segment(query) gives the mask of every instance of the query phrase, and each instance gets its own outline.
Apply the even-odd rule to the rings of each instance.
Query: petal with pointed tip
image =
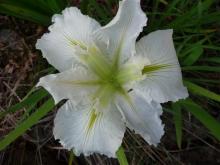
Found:
[[[80,66],[73,68],[57,74],[53,74],[42,77],[37,85],[37,86],[41,86],[48,90],[53,97],[55,101],[55,103],[57,103],[63,99],[71,99],[75,101],[76,103],[80,101],[80,100],[89,101],[92,94],[93,94],[97,87],[95,86],[99,83],[98,82],[95,75],[84,67],[78,67]]]
[[[153,100],[157,102],[162,103],[169,101],[176,101],[188,97],[188,93],[187,89],[183,85],[182,80],[182,76],[180,67],[174,46],[173,42],[172,37],[173,30],[159,30],[154,32],[153,32],[148,35],[144,37],[139,41],[137,43],[136,47],[137,51],[137,55],[144,57],[148,59],[150,63],[145,67],[143,71],[146,77],[144,80],[136,84],[134,88],[139,90],[143,92],[149,101]]]
[[[123,62],[129,59],[132,54],[134,54],[135,50],[135,45],[136,39],[143,28],[146,24],[147,20],[145,13],[142,10],[140,4],[140,0],[122,0],[124,1],[120,1],[118,11],[116,15],[110,23],[96,31],[93,36],[96,38],[96,43],[102,50],[104,52],[116,63],[118,63]]]
[[[143,93],[133,90],[129,93],[128,97],[125,97],[119,96],[116,101],[116,104],[124,119],[128,128],[129,128],[142,136],[148,143],[156,146],[160,141],[161,138],[164,133],[163,127],[164,127],[160,118],[160,116],[162,113],[162,108],[159,103],[152,101],[150,104],[142,94]]]
[[[81,53],[77,53],[82,49],[83,50],[87,48],[92,42],[91,36],[94,30],[100,27],[99,23],[93,19],[81,13],[80,10],[74,7],[70,7],[63,10],[62,14],[55,14],[52,19],[53,24],[49,28],[49,33],[44,34],[42,38],[38,40],[36,44],[36,48],[41,50],[43,55],[48,61],[53,66],[60,71],[63,71],[71,68],[73,64],[80,62],[78,55]]]

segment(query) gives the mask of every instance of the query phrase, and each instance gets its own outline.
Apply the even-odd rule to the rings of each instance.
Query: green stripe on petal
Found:
[[[115,154],[121,144],[122,140],[125,130],[125,126],[121,118],[120,112],[116,108],[115,106],[112,106],[107,109],[105,109],[106,111],[102,113],[97,113],[98,109],[95,108],[93,104],[83,104],[76,106],[69,99],[59,110],[55,118],[54,124],[54,128],[53,132],[55,137],[55,139],[59,139],[64,148],[69,149],[67,150],[74,149],[75,156],[79,156],[82,152],[86,156],[90,155],[95,152],[97,153],[104,154],[110,157],[116,157]]]
[[[89,122],[88,125],[87,129],[87,133],[89,133],[89,132],[93,127],[97,119],[100,115],[99,111],[98,114],[95,109],[93,109],[90,114]]]
[[[65,35],[64,35],[66,39],[67,39],[70,44],[71,45],[75,46],[79,46],[81,49],[86,50],[87,48],[82,42],[75,40]]]
[[[166,69],[171,67],[171,65],[169,64],[156,64],[152,65],[149,65],[145,66],[143,70],[142,69],[142,74],[147,74],[158,71]]]

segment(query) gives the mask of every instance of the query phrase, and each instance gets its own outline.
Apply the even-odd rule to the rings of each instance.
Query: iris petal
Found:
[[[132,90],[127,97],[119,96],[117,99],[116,104],[125,120],[127,126],[132,130],[139,134],[150,144],[152,144],[156,146],[160,141],[161,138],[164,133],[163,126],[161,121],[160,116],[162,113],[162,107],[157,103],[153,101],[150,104],[147,100],[146,97],[139,92],[134,90]]]
[[[114,157],[117,150],[121,144],[124,135],[125,129],[125,125],[121,120],[121,116],[119,112],[114,108],[116,107],[111,106],[110,109],[105,109],[97,114],[95,114],[93,105],[89,104],[83,104],[79,103],[76,107],[69,101],[60,108],[56,116],[55,121],[54,134],[55,138],[60,140],[61,144],[68,149],[73,149],[75,154],[78,155],[82,154],[89,155],[95,152],[97,153],[104,154],[110,157]]]
[[[119,63],[123,63],[131,57],[135,52],[135,45],[136,39],[144,26],[146,25],[147,19],[140,6],[140,0],[122,0],[124,1],[120,1],[119,8],[117,14],[110,23],[100,29],[94,33],[94,35],[96,43],[102,50],[104,52],[113,60],[115,64]]]
[[[146,78],[142,81],[136,84],[135,89],[142,91],[149,101],[153,100],[157,102],[162,103],[169,101],[176,101],[188,97],[187,89],[183,86],[182,79],[181,69],[177,57],[172,38],[173,30],[160,30],[151,33],[144,37],[139,41],[137,43],[136,47],[138,56],[149,59],[149,65],[144,68],[143,73],[145,74]]]
[[[92,44],[93,41],[91,37],[93,32],[94,31],[101,27],[98,22],[91,18],[82,14],[81,14],[80,10],[74,7],[71,7],[64,10],[61,15],[59,14],[54,15],[52,19],[53,24],[49,28],[49,33],[44,34],[42,38],[38,40],[36,44],[36,48],[41,50],[44,56],[48,61],[53,66],[60,71],[63,71],[69,69],[76,63],[80,62],[79,58],[80,54],[78,53],[82,48],[82,51]]]

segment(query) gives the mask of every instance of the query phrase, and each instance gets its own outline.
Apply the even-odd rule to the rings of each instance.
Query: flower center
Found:
[[[104,79],[103,81],[107,83],[108,85],[112,86],[112,88],[116,90],[121,89],[123,84],[120,83],[117,78],[117,74],[115,73],[111,74],[110,74],[108,79],[106,80]]]
[[[95,47],[91,47],[88,51],[88,55],[83,56],[83,60],[91,71],[97,75],[99,84],[98,83],[98,88],[93,97],[95,99],[99,99],[101,105],[104,106],[108,105],[112,98],[113,99],[115,94],[118,93],[125,95],[126,95],[127,91],[124,87],[125,84],[131,81],[133,81],[140,77],[140,75],[134,70],[138,70],[136,66],[131,64],[127,65],[120,66],[115,64],[112,60],[108,59],[108,56],[104,55],[103,54],[99,49]],[[141,69],[140,72],[141,74]]]

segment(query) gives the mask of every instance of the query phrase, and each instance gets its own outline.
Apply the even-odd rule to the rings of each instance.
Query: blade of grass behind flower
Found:
[[[208,128],[213,135],[219,140],[220,140],[220,123],[207,112],[200,106],[194,102],[188,99],[189,100],[182,100],[178,102],[184,107],[184,110],[186,110],[193,114],[204,126]]]
[[[189,66],[194,64],[200,57],[203,53],[203,48],[201,44],[196,45],[198,46],[193,47],[192,51],[191,52],[184,60],[182,64],[186,66]]]
[[[96,10],[98,15],[102,20],[100,21],[104,21],[106,23],[107,22],[109,13],[107,11],[106,13],[105,7],[104,5],[101,9],[101,7],[97,2],[96,0],[90,0],[89,3],[90,1],[90,5],[92,5]]]
[[[188,89],[191,93],[203,96],[216,101],[220,102],[220,95],[206,89],[191,82],[184,80],[184,84]]]
[[[185,14],[181,15],[172,21],[167,27],[169,27],[180,30],[183,29],[185,28],[183,27],[192,26],[193,26],[200,20],[198,19],[196,21],[193,19],[191,18],[196,15],[200,15],[201,16],[201,14],[209,8],[214,2],[214,0],[206,0],[204,1],[199,4],[199,3],[191,7],[191,9],[183,13]],[[197,11],[199,11],[198,8],[198,4],[199,6],[200,12]],[[200,17],[201,20],[202,17]],[[198,18],[198,16],[196,17]]]
[[[4,149],[6,147],[17,138],[20,136],[32,126],[35,124],[50,111],[52,110],[54,106],[54,102],[52,98],[47,101],[40,107],[30,116],[23,122],[16,127],[16,128],[3,138],[0,142],[0,151]]]
[[[124,150],[122,146],[121,145],[116,153],[117,157],[117,158],[119,162],[120,165],[128,165],[128,163]]]
[[[20,0],[19,1],[15,0],[3,0],[1,1],[0,2],[0,13],[2,13],[8,15],[13,16],[27,20],[44,25],[46,25],[46,26],[50,24],[51,16],[56,13],[60,13],[67,5],[67,0]]]
[[[178,147],[181,149],[182,139],[182,116],[181,107],[178,102],[174,103],[172,105],[173,114],[173,118],[175,126],[176,132],[176,138]]]
[[[0,2],[0,13],[13,16],[24,19],[38,23],[44,25],[48,25],[50,22],[50,17],[41,13],[40,13],[28,8],[21,4],[12,4],[5,2]]]
[[[191,81],[189,82],[196,83],[203,84],[207,86],[215,86],[216,84],[220,84],[220,80],[206,79],[198,78],[200,79],[196,78],[185,78],[186,81]]]
[[[211,57],[207,58],[203,58],[202,61],[211,62],[215,63],[219,63],[220,65],[220,57]]]
[[[48,92],[42,88],[36,91],[32,94],[28,96],[23,100],[19,103],[16,104],[12,106],[7,110],[0,113],[0,119],[2,118],[9,113],[13,113],[23,108],[33,107],[34,106],[41,100],[48,95]]]
[[[183,69],[181,70],[186,71],[199,71],[214,72],[220,72],[220,67],[218,66],[185,66],[181,68]]]

